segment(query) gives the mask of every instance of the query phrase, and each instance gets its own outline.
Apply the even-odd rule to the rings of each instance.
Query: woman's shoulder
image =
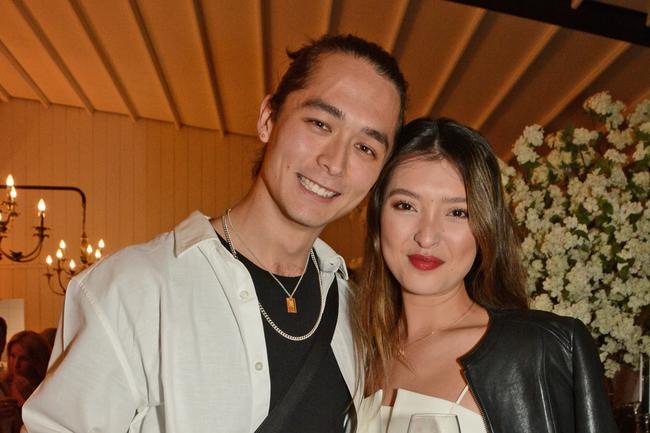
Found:
[[[547,311],[535,310],[513,309],[503,310],[489,309],[490,319],[494,325],[499,327],[501,332],[518,333],[524,333],[528,334],[535,333],[553,338],[568,347],[572,346],[576,332],[582,335],[586,330],[585,325],[580,321],[572,317],[563,316]]]

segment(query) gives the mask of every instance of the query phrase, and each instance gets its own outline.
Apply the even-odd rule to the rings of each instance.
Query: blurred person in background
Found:
[[[18,407],[16,400],[8,395],[2,387],[0,387],[0,433],[6,433],[11,432],[13,420],[16,416]],[[0,317],[0,357],[1,359],[6,344],[7,330],[7,324],[4,318]],[[4,373],[4,365],[1,366],[0,374]]]
[[[0,381],[0,392],[3,396],[0,400],[0,433],[18,432],[22,424],[20,409],[24,403],[45,377],[51,351],[51,347],[43,337],[34,331],[21,331],[13,336],[7,345],[8,366]],[[0,343],[4,342],[3,338]]]

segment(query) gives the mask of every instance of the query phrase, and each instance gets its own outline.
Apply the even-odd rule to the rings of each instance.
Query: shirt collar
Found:
[[[210,218],[198,211],[194,211],[183,221],[174,228],[174,252],[176,257],[180,256],[186,251],[207,240],[218,240],[217,236],[211,223]],[[348,278],[348,272],[343,258],[321,239],[317,239],[314,244],[314,248],[316,252],[320,269],[325,272],[338,272],[346,281]]]

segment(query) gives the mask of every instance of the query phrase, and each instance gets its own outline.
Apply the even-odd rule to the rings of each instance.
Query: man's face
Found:
[[[284,217],[305,228],[321,229],[328,223],[346,214],[362,200],[376,180],[391,147],[398,123],[400,104],[399,94],[394,84],[377,73],[367,61],[338,53],[323,56],[318,60],[305,88],[288,95],[279,113],[273,118],[267,99],[263,102],[258,123],[261,140],[267,143],[267,151],[262,165],[261,179],[272,200]]]

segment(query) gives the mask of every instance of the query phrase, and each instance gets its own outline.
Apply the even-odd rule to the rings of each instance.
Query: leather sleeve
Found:
[[[605,388],[603,370],[594,342],[589,332],[584,324],[578,320],[574,320],[573,347],[573,365],[574,379],[575,433],[618,433],[618,429],[614,421],[610,403]]]

